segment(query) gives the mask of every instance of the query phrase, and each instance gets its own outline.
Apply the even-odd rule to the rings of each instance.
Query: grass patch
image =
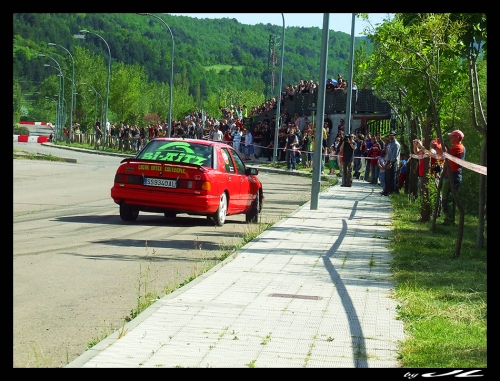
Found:
[[[405,368],[487,368],[486,333],[487,329],[486,278],[486,243],[484,249],[475,249],[475,244],[478,222],[475,216],[466,215],[461,253],[459,258],[453,258],[458,227],[442,227],[437,222],[436,232],[430,232],[430,223],[420,223],[419,200],[410,200],[406,194],[397,194],[390,197],[393,208],[393,221],[394,231],[389,246],[394,255],[391,265],[396,285],[395,290],[395,298],[399,301],[398,312],[399,318],[404,322],[407,338],[400,346],[401,365]]]
[[[62,162],[66,161],[66,159],[48,154],[49,155],[38,153],[34,153],[17,149],[14,148],[13,153],[13,159],[30,160],[40,160],[53,161]]]
[[[237,66],[229,65],[212,65],[210,66],[206,66],[205,69],[206,71],[213,70],[215,70],[218,75],[220,71],[223,70],[229,71],[231,69],[242,71],[241,70],[245,67],[241,65]]]

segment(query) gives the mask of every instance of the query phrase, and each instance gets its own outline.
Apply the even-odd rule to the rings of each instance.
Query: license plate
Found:
[[[144,178],[144,182],[143,185],[148,186],[165,187],[172,188],[176,188],[176,180],[163,179],[149,178]]]

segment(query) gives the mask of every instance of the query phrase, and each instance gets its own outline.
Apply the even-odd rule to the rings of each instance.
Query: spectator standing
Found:
[[[384,139],[382,139],[381,134],[380,132],[377,132],[375,136],[376,138],[376,140],[379,145],[381,151],[383,151],[385,148]]]
[[[260,156],[261,158],[262,145],[262,141],[263,133],[260,127],[261,127],[261,123],[259,122],[254,128],[253,136],[254,146],[254,156],[257,160]]]
[[[418,178],[418,194],[421,198],[423,189],[423,185],[425,178],[425,160],[424,156],[425,152],[425,148],[422,141],[415,139],[413,142],[413,152],[415,155],[419,155],[418,162],[417,172]]]
[[[333,124],[332,120],[329,117],[327,113],[325,113],[324,116],[324,121],[327,125],[327,131],[328,137],[332,134]]]
[[[227,129],[223,136],[223,140],[226,144],[231,145],[232,145],[232,135],[230,130],[228,129]]]
[[[337,175],[338,177],[342,177],[342,153],[340,152],[340,148],[344,138],[343,131],[341,134],[336,137],[334,142],[335,150],[335,151],[337,155],[337,164],[339,171]]]
[[[453,181],[457,195],[462,181],[462,166],[451,160],[449,160],[449,166],[451,170],[451,175],[448,171],[446,165],[443,174],[443,180],[441,193],[442,205],[442,209],[445,214],[444,222],[441,225],[448,226],[454,226],[455,222],[456,206],[452,191],[450,182]],[[464,160],[465,160],[466,149],[462,143],[464,136],[463,132],[459,130],[455,130],[448,134],[451,146],[449,150],[445,150],[452,156]],[[442,149],[437,149],[437,154],[442,155]]]
[[[347,187],[352,187],[352,176],[353,178],[352,169],[353,157],[354,149],[356,148],[352,135],[348,135],[344,137],[344,141],[341,146],[340,150],[343,155],[342,162],[342,167],[343,171],[342,176],[342,185],[340,186]]]
[[[345,123],[344,119],[340,119],[339,124],[337,128],[337,135],[339,135],[341,131],[345,133]]]
[[[296,169],[296,162],[295,155],[299,142],[297,137],[295,133],[295,127],[290,128],[290,129],[286,139],[285,147],[283,149],[285,152],[285,160],[287,165],[287,169],[295,171]]]
[[[309,168],[311,164],[312,158],[310,153],[310,149],[311,139],[308,131],[304,131],[302,138],[300,141],[301,160],[303,168]]]
[[[372,138],[370,132],[367,132],[365,138],[365,149],[364,156],[366,156],[365,163],[364,181],[371,182],[371,178],[370,174],[371,170],[371,158],[367,157],[369,156],[369,152],[372,146]]]
[[[370,183],[375,185],[379,183],[378,182],[380,170],[378,166],[378,159],[381,153],[381,151],[379,145],[376,141],[376,137],[372,137],[372,146],[368,154],[370,158],[371,179]]]
[[[334,174],[335,176],[335,170],[337,161],[336,160],[335,146],[332,144],[329,149],[329,168],[330,170],[329,174],[333,176]]]
[[[248,131],[245,136],[245,158],[246,160],[250,160],[252,155],[254,151],[253,142],[253,136],[251,131]]]
[[[101,143],[102,133],[101,128],[101,124],[100,119],[97,119],[97,120],[94,125],[95,135],[95,142],[94,149],[99,149],[99,147]]]
[[[386,165],[385,176],[386,190],[381,194],[384,196],[388,196],[391,194],[396,192],[396,181],[395,174],[399,164],[400,148],[400,143],[396,140],[396,131],[391,131],[389,135],[390,140],[390,144],[387,150],[386,157]]]
[[[269,126],[267,123],[263,123],[262,126],[262,139],[261,144],[263,148],[262,149],[262,156],[268,158],[268,161],[270,161],[272,155],[269,155],[267,151],[268,150],[268,146],[272,139],[273,135]]]
[[[386,154],[386,150],[384,148],[379,156],[378,160],[377,165],[379,169],[379,176],[380,184],[382,188],[382,194],[385,190],[385,172],[386,162],[385,158]]]
[[[242,133],[239,127],[237,125],[232,133],[232,137],[233,147],[237,152],[241,152],[240,150],[240,146],[242,138]]]
[[[325,87],[325,91],[328,92],[333,92],[335,88],[335,85],[333,83],[331,78],[328,78]]]
[[[353,178],[355,179],[359,179],[362,163],[362,155],[364,152],[364,136],[362,133],[358,133],[358,134],[355,140],[356,147],[354,151],[354,171]]]

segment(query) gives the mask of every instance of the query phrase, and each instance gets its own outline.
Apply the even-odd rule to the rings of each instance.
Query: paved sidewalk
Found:
[[[355,179],[352,187],[333,186],[319,195],[318,210],[310,210],[310,201],[261,234],[223,262],[177,291],[158,300],[136,318],[70,363],[65,367],[123,367],[212,368],[219,367],[240,368],[293,367],[392,368],[399,367],[397,356],[398,341],[404,339],[403,326],[396,313],[397,302],[391,298],[393,286],[390,270],[391,255],[387,248],[391,222],[391,204],[388,198],[380,196],[380,187]]]

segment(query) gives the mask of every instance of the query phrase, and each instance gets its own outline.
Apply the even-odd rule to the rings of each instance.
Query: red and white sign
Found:
[[[47,136],[39,136],[19,135],[13,135],[13,141],[16,142],[21,142],[44,143],[49,141],[49,137]]]

